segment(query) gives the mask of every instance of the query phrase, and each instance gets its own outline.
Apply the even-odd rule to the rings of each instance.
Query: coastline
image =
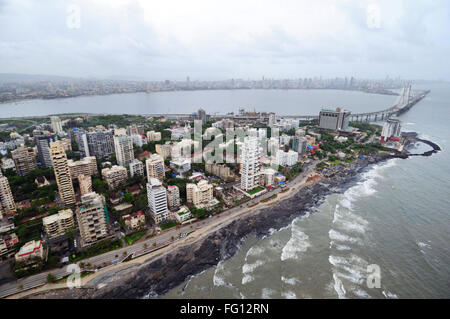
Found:
[[[47,298],[51,299],[94,298],[117,298],[121,299],[146,298],[153,298],[163,295],[184,282],[189,278],[217,265],[222,260],[231,258],[239,249],[243,240],[252,233],[261,238],[269,235],[273,229],[280,229],[287,226],[297,217],[303,215],[314,207],[319,206],[326,196],[332,193],[336,193],[335,188],[339,186],[341,192],[349,188],[359,175],[372,165],[394,158],[406,158],[402,156],[386,154],[378,155],[352,163],[351,168],[332,177],[326,179],[322,178],[302,188],[301,191],[287,192],[282,200],[276,198],[273,203],[249,208],[250,214],[236,218],[227,224],[204,234],[192,243],[186,244],[170,249],[165,253],[145,259],[137,265],[138,261],[110,270],[91,279],[86,278],[81,289],[66,289],[64,285],[56,286],[51,290],[39,292],[30,291],[22,295],[10,296],[14,298]],[[103,283],[99,285],[88,284],[106,278],[107,284]]]

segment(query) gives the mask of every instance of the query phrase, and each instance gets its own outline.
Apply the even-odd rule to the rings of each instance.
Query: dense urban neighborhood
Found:
[[[399,120],[394,117],[389,118],[382,127],[364,122],[350,122],[352,112],[339,108],[335,110],[322,109],[317,120],[301,120],[281,117],[274,113],[260,113],[241,111],[241,116],[218,119],[201,109],[189,118],[159,117],[132,115],[102,115],[68,114],[46,118],[31,118],[2,121],[0,125],[0,148],[2,171],[0,179],[0,252],[2,260],[0,271],[0,284],[46,271],[46,281],[50,283],[61,280],[51,272],[71,263],[78,263],[85,274],[124,260],[138,243],[142,244],[143,253],[155,250],[162,246],[154,242],[150,248],[147,240],[165,235],[168,242],[188,236],[196,222],[243,205],[250,206],[275,198],[289,188],[291,182],[306,168],[314,170],[307,180],[323,179],[345,170],[354,161],[376,153],[389,153],[402,151],[404,138]],[[111,259],[94,263],[84,261],[118,249],[122,252]]]

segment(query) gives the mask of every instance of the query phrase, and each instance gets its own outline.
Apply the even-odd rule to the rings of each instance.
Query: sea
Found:
[[[234,256],[220,261],[218,265],[193,276],[160,298],[396,298],[450,298],[450,83],[437,83],[412,87],[415,89],[431,89],[429,95],[400,117],[403,131],[415,131],[421,137],[437,143],[443,150],[429,157],[412,157],[405,160],[393,159],[370,166],[351,183],[326,196],[320,204],[306,213],[300,215],[282,229],[273,229],[271,235],[264,238],[257,238],[252,233],[247,236]],[[122,113],[125,108],[128,114],[177,113],[194,112],[201,107],[211,114],[215,113],[236,112],[240,108],[259,111],[275,111],[279,114],[317,114],[322,107],[332,108],[341,107],[358,112],[384,109],[395,104],[397,96],[369,94],[360,92],[329,90],[246,90],[224,91],[192,91],[126,94],[51,100],[37,100],[0,105],[0,117],[42,115],[73,112]],[[428,146],[417,144],[415,152],[428,150]]]

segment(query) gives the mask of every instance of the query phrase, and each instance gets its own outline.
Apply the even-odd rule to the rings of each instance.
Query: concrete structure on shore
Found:
[[[381,137],[381,142],[385,142],[391,139],[392,140],[393,139],[398,141],[401,134],[401,123],[399,119],[397,118],[388,118],[385,123],[382,130]]]

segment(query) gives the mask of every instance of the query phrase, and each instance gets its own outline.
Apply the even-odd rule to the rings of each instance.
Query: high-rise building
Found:
[[[169,185],[167,189],[167,192],[168,206],[170,210],[177,210],[180,206],[180,197],[179,188],[175,185]]]
[[[155,178],[161,180],[159,181],[163,181],[165,174],[164,160],[163,157],[157,154],[152,154],[149,159],[146,160],[147,179],[149,182],[151,178]]]
[[[307,145],[307,141],[305,137],[303,136],[295,136],[293,140],[293,150],[297,152],[298,154],[302,155],[306,153]]]
[[[99,158],[106,158],[110,156],[115,153],[114,138],[114,133],[111,129],[110,131],[105,131],[87,132],[86,137],[90,155]]]
[[[65,151],[63,146],[58,142],[52,142],[50,145],[50,154],[55,176],[61,201],[63,203],[66,205],[70,205],[75,204],[75,194],[72,182],[72,180]]]
[[[94,192],[81,196],[81,206],[76,209],[77,220],[80,231],[81,238],[82,244],[81,242],[82,247],[88,246],[106,237],[107,236],[106,213],[106,206],[104,197]]]
[[[324,109],[320,111],[319,116],[319,127],[324,129],[337,130],[345,130],[348,125],[351,113],[350,111],[344,110],[340,108],[337,108],[336,111],[330,110],[326,110]]]
[[[59,117],[57,116],[52,116],[50,117],[51,121],[51,127],[54,133],[57,134],[63,132],[62,123]]]
[[[0,173],[0,219],[2,219],[4,215],[5,215],[11,212],[15,212],[16,211],[16,207],[12,193],[10,187],[7,177],[3,176],[1,172]]]
[[[124,182],[127,180],[128,176],[127,169],[122,166],[114,165],[110,168],[103,168],[101,173],[104,180],[107,184],[110,189],[114,189],[120,185],[120,183]]]
[[[286,152],[282,150],[278,150],[277,154],[276,155],[276,161],[277,165],[286,166],[291,166],[295,165],[298,161],[298,153],[291,150],[290,150],[287,152]]]
[[[207,117],[206,113],[204,109],[200,108],[197,113],[197,118],[202,121],[202,124],[205,124],[207,121]]]
[[[134,158],[133,146],[133,142],[131,137],[127,135],[121,134],[120,135],[121,131],[119,134],[114,136],[114,141],[116,158],[118,165],[126,167],[129,165]]]
[[[129,165],[130,171],[130,175],[131,177],[138,176],[144,176],[144,167],[143,163],[139,160],[138,159],[134,159]]]
[[[30,147],[19,147],[11,152],[12,158],[14,162],[17,174],[21,175],[25,175],[37,168],[36,155],[35,149]]]
[[[166,189],[162,185],[162,184],[158,179],[154,178],[150,178],[149,182],[147,184],[147,189],[148,203],[151,213],[153,216],[156,223],[159,223],[168,219],[168,215],[167,198]]]
[[[259,160],[260,152],[257,137],[246,137],[242,146],[241,155],[241,170],[240,168],[241,176],[241,188],[246,191],[251,190],[261,185],[261,168]]]
[[[269,113],[268,125],[269,127],[273,127],[274,125],[275,123],[276,125],[276,117],[275,113]]]
[[[90,156],[90,152],[89,150],[86,131],[83,129],[73,128],[73,130],[69,130],[69,135],[72,141],[77,145],[78,151],[82,157]]]
[[[385,123],[382,130],[381,137],[381,142],[385,142],[388,140],[398,140],[401,134],[401,123],[399,119],[397,118],[388,118]]]
[[[213,199],[213,186],[206,181],[206,180],[202,180],[195,184],[186,184],[187,201],[188,203],[192,203],[196,206],[205,203],[207,203]]]
[[[69,230],[74,227],[74,222],[73,211],[70,209],[60,211],[56,214],[45,217],[42,220],[44,229],[49,238],[55,238],[65,234]]]
[[[92,179],[90,175],[79,175],[78,177],[80,192],[81,196],[85,195],[92,192],[93,190],[92,183]]]
[[[77,161],[69,160],[68,159],[68,164],[72,180],[73,179],[74,179],[81,175],[87,175],[91,176],[94,175],[98,175],[98,171],[96,157],[94,156],[89,156]]]
[[[47,168],[51,167],[52,163],[50,153],[50,143],[52,142],[56,142],[56,135],[46,131],[35,130],[33,131],[34,143],[36,144],[38,152],[38,158],[41,165]]]

